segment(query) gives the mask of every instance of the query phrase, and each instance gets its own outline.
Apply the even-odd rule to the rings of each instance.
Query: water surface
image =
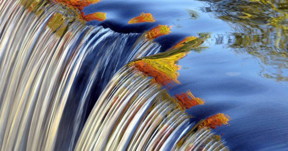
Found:
[[[104,0],[101,2],[88,7],[84,12],[89,13],[96,11],[108,12],[108,20],[102,23],[95,21],[88,24],[96,25],[100,24],[120,32],[142,32],[158,24],[166,24],[172,26],[172,34],[156,39],[163,45],[162,52],[176,43],[184,37],[190,35],[196,36],[204,33],[211,36],[204,44],[205,48],[193,51],[178,63],[183,67],[180,71],[180,80],[183,85],[172,89],[171,93],[183,92],[189,89],[197,96],[202,98],[206,101],[206,105],[200,106],[192,109],[187,112],[200,118],[204,118],[212,114],[223,112],[231,116],[231,121],[229,126],[225,126],[217,130],[217,133],[223,136],[231,150],[287,150],[288,146],[288,123],[287,119],[288,113],[288,61],[287,43],[288,11],[288,3],[284,1],[268,0],[263,1],[253,0],[240,1],[234,0],[205,0],[201,1],[191,0],[168,0],[151,0],[139,1],[141,0],[127,1]],[[127,25],[128,20],[138,15],[143,12],[148,12],[153,14],[157,21],[156,23],[148,23],[133,25]]]

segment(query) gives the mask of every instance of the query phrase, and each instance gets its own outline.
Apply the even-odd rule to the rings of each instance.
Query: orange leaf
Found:
[[[133,18],[127,22],[129,23],[127,24],[145,23],[143,22],[155,22],[155,20],[152,14],[150,13],[141,13],[141,15]]]
[[[91,14],[87,15],[83,15],[82,13],[83,18],[87,21],[97,20],[98,21],[102,21],[106,20],[106,13],[102,12],[98,12]]]
[[[159,26],[155,27],[146,33],[146,38],[152,40],[161,36],[166,35],[170,33],[171,33],[170,27],[166,25],[157,25]]]
[[[217,113],[219,114],[214,115],[210,117],[209,117],[202,122],[198,127],[199,128],[208,127],[214,129],[217,127],[224,125],[227,125],[229,120],[230,120],[230,117],[222,113]]]
[[[194,40],[198,38],[197,37],[191,36],[189,37],[187,37],[185,38],[174,46],[173,49],[175,49],[183,47],[185,44]]]
[[[191,92],[192,91],[187,91],[189,92],[178,94],[175,95],[175,96],[183,108],[184,107],[186,109],[188,109],[194,106],[204,104],[204,101],[201,99],[194,96]]]

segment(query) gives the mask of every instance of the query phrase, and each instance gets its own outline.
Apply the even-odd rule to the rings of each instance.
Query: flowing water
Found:
[[[100,98],[97,102],[85,126],[76,146],[76,150],[170,150],[197,149],[218,150],[228,150],[222,143],[218,141],[210,131],[203,129],[195,131],[193,128],[196,122],[191,121],[190,117],[181,110],[165,90],[161,90],[160,86],[151,83],[150,79],[134,71],[130,68],[124,67],[115,76],[103,92]],[[190,142],[194,142],[192,147]]]
[[[288,114],[287,91],[287,57],[287,2],[279,0],[249,0],[241,1],[214,0],[188,1],[184,0],[132,1],[120,1],[108,0],[86,7],[84,12],[104,11],[110,13],[108,20],[103,22],[93,21],[85,25],[82,21],[77,19],[75,12],[61,5],[42,0],[39,6],[28,5],[30,0],[0,0],[0,151],[15,150],[135,150],[229,150],[288,150],[287,118]],[[187,35],[209,35],[203,47],[194,50],[178,63],[181,67],[179,81],[183,84],[169,89],[154,83],[152,79],[126,64],[133,60],[165,51]],[[188,89],[206,100],[206,105],[194,107],[185,112],[172,96]],[[214,131],[208,128],[198,129],[199,121],[219,112],[224,112],[232,118],[230,124]],[[172,25],[174,34],[161,37],[153,41],[145,39],[143,32],[159,23]],[[152,12],[157,19],[157,23],[134,25],[126,25],[126,21],[142,12]]]
[[[113,150],[163,149],[180,148],[205,148],[209,150],[226,150],[225,146],[207,129],[198,130],[194,128],[195,122],[191,121],[190,117],[181,110],[165,90],[161,90],[159,85],[151,83],[150,79],[126,67],[122,68],[114,77],[105,89],[97,102],[96,101],[103,89],[117,71],[131,60],[154,54],[160,51],[160,45],[148,40],[140,34],[122,34],[103,27],[86,26],[72,16],[66,15],[63,6],[45,3],[33,13],[16,1],[1,1],[0,50],[0,60],[1,64],[0,73],[1,80],[0,91],[0,144],[1,150],[73,150],[77,142],[76,150],[98,150],[102,149]],[[192,147],[190,142],[195,142]],[[57,25],[57,21],[63,24]],[[88,114],[90,118],[86,121]],[[84,123],[86,127],[82,130]]]
[[[123,28],[118,29],[117,24],[124,24],[127,26],[123,32],[129,29],[134,30],[141,31],[144,25],[126,25],[125,22],[141,12],[149,12],[153,14],[158,21],[157,23],[172,25],[172,34],[156,40],[162,44],[162,51],[178,42],[179,38],[189,35],[195,35],[207,33],[211,36],[204,44],[206,48],[194,50],[179,62],[182,67],[180,71],[179,81],[183,84],[170,90],[171,93],[176,94],[190,89],[195,95],[206,100],[206,104],[202,106],[198,106],[189,110],[190,114],[200,119],[219,112],[223,112],[227,114],[231,117],[230,125],[226,127],[221,127],[216,130],[225,140],[231,150],[250,151],[261,150],[280,150],[286,151],[288,147],[288,123],[287,119],[288,115],[288,85],[287,81],[288,73],[288,47],[287,42],[288,36],[287,29],[288,25],[287,18],[288,11],[287,0],[183,0],[153,0],[137,1],[107,0],[100,3],[87,7],[86,12],[100,11],[104,11],[110,14],[111,19],[101,23],[95,21],[89,23],[95,25],[112,25],[116,30],[123,31]],[[150,23],[144,26],[153,26]],[[119,7],[124,5],[126,9]],[[115,3],[118,7],[113,7]]]

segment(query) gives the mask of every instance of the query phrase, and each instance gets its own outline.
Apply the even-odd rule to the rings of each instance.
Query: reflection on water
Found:
[[[197,19],[199,16],[200,15],[196,12],[198,11],[196,11],[189,9],[187,10],[189,14],[191,17],[191,19]]]
[[[204,0],[210,2],[210,7],[203,8],[204,12],[212,12],[219,18],[230,23],[234,30],[231,36],[232,36],[233,42],[229,44],[229,47],[233,48],[240,53],[248,53],[259,58],[263,64],[263,70],[261,71],[261,75],[267,78],[272,78],[281,81],[288,81],[288,50],[287,52],[288,46],[288,2],[284,0],[245,0],[241,1],[235,0]],[[224,38],[220,36],[218,42]]]

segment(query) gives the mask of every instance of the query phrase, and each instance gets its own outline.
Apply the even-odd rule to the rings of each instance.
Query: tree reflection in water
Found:
[[[263,64],[263,68],[261,75],[267,78],[275,79],[278,81],[288,81],[288,42],[287,44],[288,36],[288,1],[286,0],[213,0],[202,0],[210,3],[210,7],[203,8],[203,12],[212,12],[219,18],[230,23],[233,27],[232,40],[228,47],[234,48],[238,53],[248,53],[259,58]]]

